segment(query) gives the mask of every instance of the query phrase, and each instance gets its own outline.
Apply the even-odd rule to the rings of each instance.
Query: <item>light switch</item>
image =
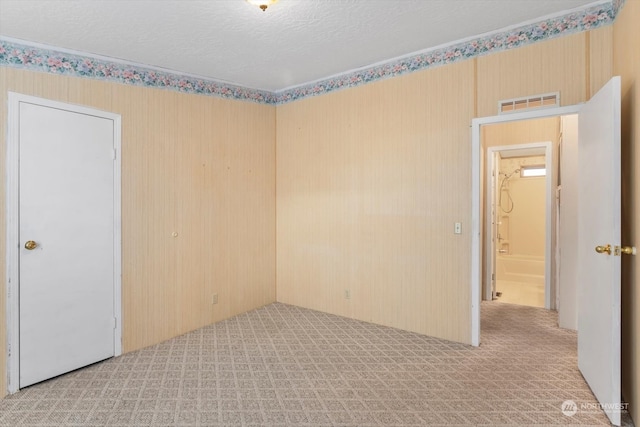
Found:
[[[457,234],[461,234],[461,224],[460,222],[456,222],[454,225],[454,233]]]

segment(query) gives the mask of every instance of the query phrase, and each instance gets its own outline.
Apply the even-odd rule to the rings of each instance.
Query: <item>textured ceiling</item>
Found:
[[[96,55],[100,55],[263,90],[278,91],[492,31],[519,25],[538,18],[601,2],[586,0],[280,0],[265,12],[241,0],[0,0],[0,36]]]

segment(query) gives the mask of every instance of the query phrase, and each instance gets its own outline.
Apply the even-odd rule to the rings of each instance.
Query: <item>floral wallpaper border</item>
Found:
[[[109,61],[104,59],[40,48],[0,38],[0,66],[5,66],[63,75],[90,78],[140,86],[169,89],[185,93],[205,95],[272,105],[281,104],[332,92],[434,67],[453,63],[487,54],[515,48],[564,35],[590,30],[613,23],[625,0],[612,0],[577,12],[552,18],[511,30],[493,33],[489,35],[418,54],[313,83],[277,92],[272,92],[248,88],[211,80],[187,76],[181,74],[151,69],[140,66]]]
[[[320,81],[312,84],[277,92],[277,103],[281,104],[346,88],[359,86],[368,83],[417,71],[457,62],[492,53],[520,47],[556,37],[590,30],[613,23],[623,0],[614,0],[621,4],[615,8],[613,3],[604,3],[573,13],[545,20],[512,30],[494,33],[490,35],[418,54],[373,67],[341,75],[335,78]]]

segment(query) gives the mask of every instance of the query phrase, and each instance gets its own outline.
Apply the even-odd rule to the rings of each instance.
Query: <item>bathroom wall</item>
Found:
[[[512,173],[526,165],[545,165],[545,156],[531,156],[529,157],[502,158],[500,162],[500,180],[499,187],[502,195],[501,202],[502,207],[497,210],[501,223],[498,228],[503,240],[500,244],[500,249],[507,249],[506,255],[545,257],[545,229],[546,183],[545,177],[532,177],[522,178],[520,172]],[[505,180],[505,174],[511,174],[509,178]]]
[[[559,227],[558,234],[559,256],[558,317],[558,323],[561,328],[577,330],[578,315],[577,310],[577,275],[579,267],[579,261],[575,246],[578,241],[578,225],[576,221],[578,210],[578,115],[569,115],[561,118],[562,135],[561,139],[560,168],[559,180],[561,187],[559,202]]]

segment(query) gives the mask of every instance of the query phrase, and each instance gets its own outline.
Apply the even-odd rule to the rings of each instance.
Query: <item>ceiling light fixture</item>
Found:
[[[275,4],[278,0],[245,0],[249,3],[253,5],[257,6],[265,12],[268,7],[269,6]]]

